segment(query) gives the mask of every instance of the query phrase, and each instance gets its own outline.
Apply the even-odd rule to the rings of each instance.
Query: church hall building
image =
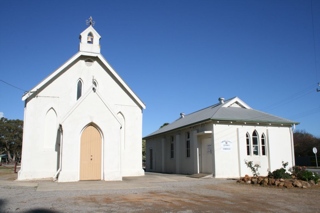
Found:
[[[297,122],[292,121],[262,112],[253,109],[238,97],[235,97],[227,100],[220,98],[218,103],[208,107],[189,114],[181,114],[179,118],[173,122],[144,137],[146,141],[146,171],[153,172],[185,174],[209,174],[214,177],[219,178],[236,178],[241,177],[247,174],[252,175],[251,170],[246,166],[245,162],[250,161],[260,166],[259,171],[261,175],[267,175],[269,171],[273,171],[282,167],[282,162],[288,162],[289,168],[295,165],[294,158],[293,134],[292,129]]]

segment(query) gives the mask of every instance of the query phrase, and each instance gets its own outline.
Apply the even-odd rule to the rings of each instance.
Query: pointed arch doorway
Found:
[[[88,125],[90,126],[86,127],[81,136],[80,157],[80,180],[101,180],[101,137],[100,133],[97,129],[97,128],[92,125]]]

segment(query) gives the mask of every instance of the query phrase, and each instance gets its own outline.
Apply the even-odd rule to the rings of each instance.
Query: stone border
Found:
[[[260,177],[262,176],[256,177],[251,177],[247,175],[244,175],[246,176],[241,178],[236,182],[238,183],[251,184],[265,186],[272,186],[288,188],[292,188],[294,187],[299,188],[303,188],[303,189],[312,187],[318,185],[313,180],[307,181],[300,180],[296,179],[277,179],[266,177]]]

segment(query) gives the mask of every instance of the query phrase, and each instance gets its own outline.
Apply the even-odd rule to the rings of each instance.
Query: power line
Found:
[[[297,118],[295,119],[305,117],[310,115],[320,113],[320,106],[315,108],[314,108],[307,111],[306,111],[299,113],[296,114],[291,117],[293,117]]]
[[[27,92],[27,90],[22,89],[16,86],[5,81],[1,79],[0,80],[0,81],[16,89],[20,90],[24,92]]]
[[[265,107],[264,106],[263,110],[273,111],[272,110],[280,106],[284,105],[301,98],[306,97],[304,96],[314,92],[314,86],[308,86],[308,88],[306,88],[295,93],[275,103]]]

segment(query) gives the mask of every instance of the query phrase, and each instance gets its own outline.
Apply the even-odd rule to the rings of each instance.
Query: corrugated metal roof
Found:
[[[237,97],[227,100],[223,103],[219,103],[200,110],[186,115],[148,135],[145,138],[155,135],[170,131],[202,122],[209,120],[224,121],[235,121],[250,122],[278,124],[297,124],[297,122],[282,118],[262,112],[252,109]],[[232,107],[231,105],[235,103],[239,106],[237,107]]]

